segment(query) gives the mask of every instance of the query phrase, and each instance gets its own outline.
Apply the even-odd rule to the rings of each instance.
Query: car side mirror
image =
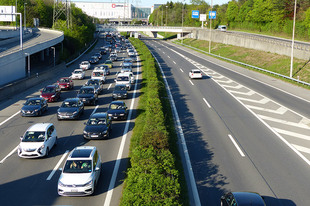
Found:
[[[96,166],[95,171],[99,171],[100,169],[101,168],[97,167]]]
[[[20,140],[24,139],[23,138],[23,136],[20,136]]]

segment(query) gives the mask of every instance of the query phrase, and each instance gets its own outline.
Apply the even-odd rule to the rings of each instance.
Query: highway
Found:
[[[84,124],[88,119],[91,113],[96,112],[106,112],[109,104],[112,100],[112,93],[114,86],[114,81],[115,75],[120,69],[120,65],[121,61],[116,61],[104,85],[104,93],[99,96],[99,100],[97,106],[85,106],[85,112],[79,120],[65,121],[57,121],[56,112],[62,101],[50,103],[48,111],[39,117],[21,117],[19,112],[23,104],[27,98],[40,95],[40,89],[47,85],[55,83],[58,79],[52,79],[20,94],[17,94],[6,101],[1,102],[0,107],[0,136],[1,140],[0,149],[0,205],[99,205],[119,205],[121,195],[123,179],[124,179],[128,161],[129,142],[134,122],[139,94],[139,90],[130,89],[128,99],[124,100],[132,114],[127,121],[113,121],[112,128],[112,132],[110,138],[105,140],[84,140],[83,133]],[[57,183],[61,172],[60,169],[63,165],[68,153],[74,148],[81,145],[91,145],[97,147],[102,160],[102,169],[100,179],[94,194],[86,197],[62,197],[57,194]],[[54,124],[58,135],[58,144],[50,152],[48,157],[36,159],[25,159],[18,157],[16,150],[21,137],[29,126],[41,122],[50,122]],[[84,60],[88,60],[92,54],[99,52],[99,48],[104,45],[104,40],[100,39],[94,48],[68,67],[63,72],[59,74],[59,77],[70,76],[72,71],[79,67],[79,63]],[[71,97],[75,97],[78,90],[89,78],[94,66],[92,65],[91,70],[86,71],[86,79],[82,80],[74,80],[74,90],[63,91],[61,95],[61,100]],[[139,86],[140,70],[136,63],[133,68]],[[105,54],[98,65],[102,64],[109,54]],[[128,54],[124,52],[119,55],[124,57]]]
[[[260,193],[265,199],[267,205],[308,205],[310,200],[308,193],[310,186],[310,115],[309,111],[310,101],[310,95],[309,91],[252,71],[247,70],[231,64],[223,62],[196,52],[162,40],[147,38],[143,38],[144,41],[156,57],[163,71],[170,88],[180,121],[186,142],[199,199],[201,205],[220,205],[220,196],[229,191],[248,191]],[[190,80],[188,76],[189,70],[198,68],[203,72],[203,79]],[[191,194],[191,202],[194,206],[195,194]]]

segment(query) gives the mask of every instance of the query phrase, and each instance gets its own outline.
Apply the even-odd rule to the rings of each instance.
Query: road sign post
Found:
[[[200,14],[200,20],[202,23],[201,29],[202,27],[203,29],[203,22],[206,21],[206,14]]]

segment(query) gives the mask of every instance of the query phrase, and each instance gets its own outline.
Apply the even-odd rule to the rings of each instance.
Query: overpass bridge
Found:
[[[160,32],[164,32],[179,33],[181,37],[182,36],[186,35],[193,32],[192,31],[196,28],[190,27],[183,27],[163,26],[138,26],[130,25],[132,26],[126,25],[108,25],[97,25],[97,31],[101,32],[110,31],[126,32],[130,32],[131,34],[137,32],[143,32],[152,33],[155,38],[157,37],[157,33]]]

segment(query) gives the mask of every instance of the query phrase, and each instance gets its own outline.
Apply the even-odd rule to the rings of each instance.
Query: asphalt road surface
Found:
[[[79,120],[65,121],[57,121],[56,113],[58,108],[63,100],[70,97],[75,97],[78,90],[90,77],[94,64],[86,73],[86,78],[83,80],[74,80],[74,90],[63,91],[61,95],[61,101],[49,103],[49,107],[48,112],[39,117],[21,117],[19,112],[23,104],[28,97],[40,96],[40,89],[49,84],[55,83],[58,79],[52,79],[13,97],[5,101],[0,104],[0,136],[1,140],[0,149],[0,205],[93,205],[119,205],[124,177],[128,161],[128,154],[129,142],[135,118],[137,101],[139,96],[139,90],[134,90],[134,85],[129,93],[129,98],[124,101],[131,110],[132,114],[127,121],[113,121],[112,126],[112,132],[109,139],[103,140],[84,140],[83,133],[84,124],[88,119],[91,113],[96,112],[106,112],[109,104],[112,100],[112,93],[114,86],[114,79],[116,74],[120,69],[121,60],[114,62],[114,66],[104,85],[104,90],[103,94],[99,95],[99,100],[97,106],[85,106],[85,111]],[[97,147],[102,160],[102,169],[100,178],[94,194],[86,197],[62,197],[57,194],[57,183],[61,172],[60,169],[63,165],[68,153],[74,148],[82,145],[91,145]],[[32,125],[41,122],[50,122],[54,124],[58,135],[58,144],[50,152],[48,157],[33,159],[25,159],[18,157],[16,150],[22,136],[27,129]],[[92,54],[99,52],[99,48],[104,45],[104,40],[100,39],[94,48],[83,56],[76,62],[65,69],[59,77],[70,76],[72,71],[80,66],[78,64],[84,60],[88,60]],[[139,66],[135,63],[133,68],[138,87],[139,86],[140,76]],[[107,53],[97,65],[103,64],[108,55]],[[127,57],[127,52],[120,53],[120,57]]]
[[[163,70],[172,94],[183,131],[187,147],[198,193],[198,200],[201,205],[220,205],[220,196],[229,191],[248,191],[260,193],[265,199],[267,205],[309,205],[310,199],[308,192],[310,188],[310,109],[310,95],[309,90],[302,89],[261,74],[241,68],[237,66],[220,61],[191,50],[180,47],[167,41],[144,38],[143,40],[154,54]],[[191,69],[199,68],[203,73],[203,79],[190,79],[188,74]],[[192,205],[197,205],[194,193],[190,191]]]

